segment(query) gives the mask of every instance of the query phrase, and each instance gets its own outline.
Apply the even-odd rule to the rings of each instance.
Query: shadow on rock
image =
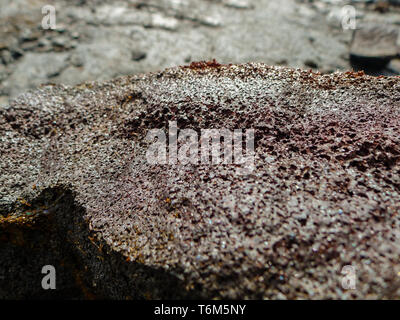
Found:
[[[45,189],[40,195],[30,203],[21,200],[23,207],[15,213],[0,217],[0,254],[2,258],[0,262],[0,299],[157,299],[161,298],[170,299],[184,299],[201,298],[200,290],[194,288],[187,290],[184,283],[174,276],[162,270],[151,268],[137,262],[131,262],[120,254],[112,250],[102,241],[97,241],[95,235],[89,230],[88,225],[84,218],[85,209],[75,203],[73,193],[65,187]],[[41,284],[44,276],[41,268],[46,265],[53,265],[56,270],[56,290],[44,290]]]

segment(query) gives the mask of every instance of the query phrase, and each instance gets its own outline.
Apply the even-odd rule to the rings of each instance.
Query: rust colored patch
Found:
[[[356,78],[361,77],[365,76],[365,75],[364,71],[352,72],[354,71],[349,71],[344,74],[348,75],[349,77]]]
[[[189,66],[185,66],[184,68],[188,68],[194,70],[203,70],[209,68],[219,68],[223,66],[223,65],[219,63],[214,59],[212,61],[208,61],[192,62]]]

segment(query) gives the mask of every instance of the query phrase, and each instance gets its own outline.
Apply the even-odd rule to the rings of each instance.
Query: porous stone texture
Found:
[[[90,82],[77,86],[51,85],[23,94],[0,112],[0,231],[0,298],[42,297],[40,269],[45,264],[54,264],[60,280],[59,290],[45,292],[45,297],[106,298],[214,298],[321,299],[400,298],[400,215],[400,77],[372,77],[359,73],[337,73],[326,75],[300,70],[254,63],[239,65],[220,65],[214,61],[196,63],[155,73],[125,77],[102,83]],[[180,129],[192,128],[198,133],[202,128],[255,129],[255,169],[245,175],[237,165],[150,165],[145,155],[151,142],[144,140],[148,130],[156,128],[167,129],[169,121],[176,121]],[[356,290],[344,290],[342,268],[347,265],[356,267]]]

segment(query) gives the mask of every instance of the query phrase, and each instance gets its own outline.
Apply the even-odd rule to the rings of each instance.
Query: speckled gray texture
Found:
[[[399,298],[400,211],[400,78],[371,77],[358,73],[338,73],[327,75],[255,63],[225,66],[212,62],[170,69],[163,72],[119,78],[105,83],[87,83],[76,87],[48,86],[22,95],[0,112],[0,147],[2,158],[0,165],[0,211],[3,223],[22,211],[25,198],[28,203],[44,190],[58,186],[73,192],[76,205],[84,209],[85,226],[95,238],[126,258],[127,263],[161,270],[185,283],[185,290],[210,298]],[[238,174],[237,167],[230,165],[206,166],[150,165],[146,162],[145,153],[149,144],[144,139],[147,131],[154,128],[167,128],[170,120],[176,120],[180,129],[191,128],[198,131],[202,128],[255,129],[256,152],[255,169],[250,175]],[[347,291],[341,287],[341,268],[350,264],[357,268],[357,290]],[[152,297],[151,291],[142,295]]]

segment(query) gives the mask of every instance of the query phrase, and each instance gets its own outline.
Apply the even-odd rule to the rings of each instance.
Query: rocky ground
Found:
[[[352,69],[349,54],[353,30],[342,30],[342,7],[350,2],[357,8],[357,27],[374,24],[384,31],[371,38],[371,32],[367,32],[368,43],[363,42],[363,36],[357,37],[356,54],[373,54],[393,58],[393,51],[398,49],[396,40],[381,41],[392,27],[397,30],[400,23],[400,12],[397,6],[398,1],[356,1],[326,0],[322,1],[288,0],[281,1],[259,0],[131,0],[127,1],[93,0],[59,0],[55,1],[41,0],[1,0],[0,5],[0,105],[8,104],[8,99],[43,83],[54,83],[75,84],[89,80],[106,80],[118,76],[160,70],[170,66],[183,65],[195,61],[215,59],[222,63],[262,62],[271,65],[279,65],[317,69],[324,73]],[[40,9],[46,4],[53,4],[56,8],[57,30],[43,30],[41,23],[43,16]],[[385,69],[385,64],[372,72],[379,74],[396,74],[400,69],[397,60],[389,69]]]
[[[147,298],[358,299],[400,299],[400,165],[400,77],[368,77],[360,73],[339,73],[324,75],[299,70],[255,64],[223,66],[213,63],[195,63],[190,66],[142,76],[123,77],[106,83],[88,83],[74,87],[53,85],[22,95],[7,108],[0,109],[0,273],[0,298]],[[251,172],[238,165],[164,165],[148,163],[146,153],[150,144],[144,137],[151,128],[168,128],[168,121],[177,121],[178,127],[198,131],[202,128],[255,129],[255,166]],[[40,286],[41,267],[48,264],[56,266],[58,290],[44,292]],[[342,268],[348,264],[356,268],[356,289],[343,288]]]

